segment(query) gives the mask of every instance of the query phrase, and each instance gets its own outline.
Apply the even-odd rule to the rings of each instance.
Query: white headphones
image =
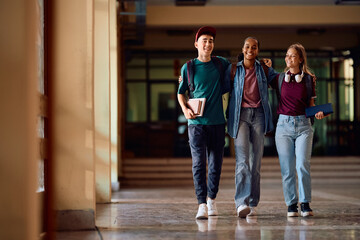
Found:
[[[302,70],[301,75],[300,74],[296,74],[295,77],[296,82],[299,83],[301,82],[304,75],[304,73]],[[285,82],[290,82],[290,70],[288,70],[285,75]]]

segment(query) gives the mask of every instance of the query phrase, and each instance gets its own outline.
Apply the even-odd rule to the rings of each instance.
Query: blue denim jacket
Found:
[[[238,132],[240,120],[241,105],[242,101],[244,84],[245,70],[243,63],[243,61],[237,63],[236,75],[235,76],[229,102],[228,111],[229,109],[229,115],[227,123],[229,135],[233,138],[236,138]],[[267,79],[260,62],[256,59],[255,64],[256,78],[257,78],[261,101],[265,116],[265,130],[264,134],[273,130],[274,128],[272,118],[272,114],[268,99],[268,84],[276,77],[276,73],[273,68],[269,68],[268,77]],[[225,78],[230,78],[231,64],[226,71]]]

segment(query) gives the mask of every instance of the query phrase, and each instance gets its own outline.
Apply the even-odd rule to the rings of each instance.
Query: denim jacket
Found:
[[[229,135],[233,138],[237,137],[239,127],[240,119],[241,107],[243,95],[244,82],[245,74],[245,69],[242,61],[237,63],[236,73],[233,84],[232,90],[230,94],[229,107],[228,105],[229,115],[227,123],[228,131]],[[255,63],[256,79],[257,77],[259,91],[261,100],[261,104],[263,108],[265,116],[265,130],[264,134],[273,130],[274,128],[272,118],[272,114],[270,106],[268,99],[268,85],[272,79],[276,78],[276,74],[273,68],[269,68],[268,79],[266,76],[260,62],[256,59]],[[225,78],[230,78],[231,65],[230,65],[225,75]]]

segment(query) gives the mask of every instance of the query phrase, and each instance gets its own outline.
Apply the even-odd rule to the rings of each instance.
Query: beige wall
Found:
[[[238,53],[241,49],[244,39],[249,36],[257,37],[261,43],[260,49],[283,49],[295,42],[300,42],[308,49],[319,49],[328,50],[352,48],[360,44],[359,36],[355,32],[348,29],[336,29],[328,30],[324,33],[319,35],[306,34],[308,35],[299,35],[296,31],[296,29],[277,29],[237,28],[217,28],[217,36],[215,42],[215,50],[229,50]],[[194,38],[197,27],[193,27],[193,32],[188,35],[173,36],[167,34],[166,29],[160,29],[156,28],[147,30],[145,38],[145,42],[144,46],[135,46],[131,48],[135,48],[151,50],[195,50],[194,45]]]
[[[39,156],[39,152],[37,136],[37,118],[39,102],[37,87],[37,59],[36,38],[40,27],[37,0],[20,0],[16,1],[8,0],[2,1],[0,3],[0,43],[1,52],[0,57],[0,110],[1,114],[0,121],[0,183],[1,194],[0,203],[0,239],[14,240],[19,239],[36,240],[39,235],[39,200],[36,195],[37,183],[37,167]]]
[[[173,6],[148,6],[146,14],[146,25],[145,46],[132,46],[139,49],[159,50],[194,49],[193,45],[195,32],[200,26],[207,25],[215,26],[218,31],[215,49],[230,50],[237,52],[241,49],[244,39],[248,36],[254,36],[261,40],[261,49],[283,49],[295,42],[300,42],[308,49],[341,49],[355,47],[360,45],[359,33],[360,29],[360,5],[346,6],[333,5],[329,6],[316,6],[311,5],[303,6],[256,6],[236,5],[234,6],[177,7]],[[304,34],[297,33],[299,29],[309,30],[313,29],[320,31]],[[183,30],[194,30],[188,34],[180,32]],[[167,30],[173,30],[176,34],[168,34]]]
[[[230,27],[235,26],[272,26],[321,25],[351,25],[360,23],[360,6],[317,6],[315,5],[307,6],[239,6],[216,6],[194,7],[158,6],[148,6],[146,23],[148,27],[153,27],[178,26],[182,27],[187,26],[201,25],[224,26]]]
[[[53,1],[50,15],[52,19],[50,27],[51,39],[49,44],[50,64],[49,80],[51,84],[52,114],[51,112],[53,130],[51,139],[53,152],[52,158],[53,164],[54,192],[55,196],[53,206],[57,214],[57,228],[62,230],[73,229],[93,229],[95,225],[95,187],[94,148],[93,131],[94,127],[93,96],[93,0],[81,0],[75,1],[64,0],[60,1]],[[83,219],[77,222],[76,219]]]

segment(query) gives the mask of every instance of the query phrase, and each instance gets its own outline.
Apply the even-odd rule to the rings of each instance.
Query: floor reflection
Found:
[[[233,200],[234,190],[233,186],[221,188],[217,200],[218,216],[211,216],[206,220],[196,220],[197,203],[192,188],[180,189],[124,190],[114,194],[113,204],[98,204],[96,223],[103,238],[108,240],[117,239],[129,239],[133,240],[144,239],[222,239],[266,240],[271,239],[294,240],[324,239],[328,240],[337,239],[360,239],[360,192],[357,184],[319,184],[313,186],[313,200],[312,205],[315,217],[287,217],[287,208],[283,200],[281,184],[262,183],[261,198],[258,208],[258,215],[241,219],[237,217]],[[100,239],[98,232],[61,232],[57,233],[57,240],[89,240]]]

